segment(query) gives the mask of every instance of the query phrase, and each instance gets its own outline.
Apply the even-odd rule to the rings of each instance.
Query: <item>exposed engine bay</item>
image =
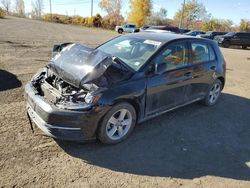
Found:
[[[78,88],[69,83],[65,81],[53,72],[48,68],[46,67],[39,71],[33,78],[31,82],[38,95],[42,96],[48,102],[56,106],[61,109],[76,110],[87,109],[95,100],[99,99],[101,92],[116,83],[130,77],[130,74],[122,69],[118,66],[114,64],[114,65],[109,67],[105,73],[98,78],[88,83],[81,84]]]

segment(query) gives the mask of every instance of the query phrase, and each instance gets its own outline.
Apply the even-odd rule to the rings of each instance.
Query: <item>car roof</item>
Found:
[[[206,39],[201,39],[199,38],[186,35],[177,34],[171,33],[159,33],[147,31],[148,32],[142,32],[130,34],[127,34],[127,36],[139,38],[147,40],[151,40],[160,41],[158,42],[166,43],[174,40],[181,39],[189,39],[202,40],[209,41]]]

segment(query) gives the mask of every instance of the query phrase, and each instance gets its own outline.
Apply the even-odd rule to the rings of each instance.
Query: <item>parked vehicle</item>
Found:
[[[196,31],[191,31],[184,34],[191,36],[204,35],[205,33],[205,32],[194,30]]]
[[[231,46],[229,45],[235,45],[240,46],[244,49],[245,49],[249,46],[250,48],[250,33],[244,32],[230,32],[225,35],[220,36],[216,36],[215,39],[218,43],[220,45],[227,48]]]
[[[136,124],[147,120],[169,111],[200,100],[207,106],[213,106],[218,100],[225,83],[225,62],[219,47],[214,41],[182,35],[159,33],[151,33],[141,32],[117,37],[96,48],[90,48],[80,44],[72,44],[68,43],[55,46],[51,62],[36,74],[25,87],[28,116],[46,135],[59,139],[74,140],[88,140],[96,137],[104,143],[111,144],[120,142],[130,135]]]
[[[148,30],[161,30],[170,31],[178,34],[181,33],[180,29],[178,27],[170,26],[152,26],[147,29]]]
[[[210,39],[213,40],[215,36],[222,35],[224,35],[228,32],[218,32],[211,31],[207,32],[205,34],[201,35],[199,35],[199,37],[204,38]]]
[[[174,34],[176,33],[166,30],[152,29],[150,29],[150,28],[143,31],[144,32],[148,32],[161,33],[170,33]]]
[[[137,31],[138,27],[137,29],[136,26],[131,24],[127,24],[127,25],[120,26],[116,26],[115,29],[119,34],[122,34],[124,32],[128,33],[132,33],[136,31]]]
[[[144,26],[140,28],[140,31],[144,31],[150,27],[151,26]]]
[[[181,34],[185,34],[191,31],[192,30],[186,29],[180,28],[182,29],[179,29]]]

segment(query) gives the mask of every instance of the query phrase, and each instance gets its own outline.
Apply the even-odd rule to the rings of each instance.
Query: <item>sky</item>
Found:
[[[235,24],[239,24],[241,19],[250,19],[250,0],[198,0],[206,6],[207,12],[212,14],[212,17],[217,18],[224,19],[228,19],[232,20]],[[78,15],[86,17],[91,15],[91,0],[51,0],[52,4],[52,12],[61,14],[70,15]],[[167,9],[167,18],[173,18],[176,12],[181,6],[183,0],[153,0],[153,10],[156,11],[162,8]],[[106,14],[99,8],[98,4],[100,0],[93,0],[94,4],[93,9],[93,14],[101,13],[102,16]],[[125,18],[129,10],[129,0],[123,0],[122,13]],[[31,12],[31,4],[32,0],[24,0],[25,4],[25,8],[26,12]],[[43,0],[44,4],[44,13],[49,13],[50,9],[49,8],[49,0]]]

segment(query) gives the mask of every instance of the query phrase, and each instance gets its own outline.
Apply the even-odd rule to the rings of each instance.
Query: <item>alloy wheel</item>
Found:
[[[215,83],[211,89],[209,93],[209,101],[211,104],[215,103],[218,98],[220,94],[221,89],[219,84],[217,83]]]
[[[117,111],[116,111],[110,118],[107,123],[106,129],[106,133],[108,137],[112,140],[118,140],[125,136],[128,132],[132,124],[132,115],[130,111],[126,109],[121,109]]]

